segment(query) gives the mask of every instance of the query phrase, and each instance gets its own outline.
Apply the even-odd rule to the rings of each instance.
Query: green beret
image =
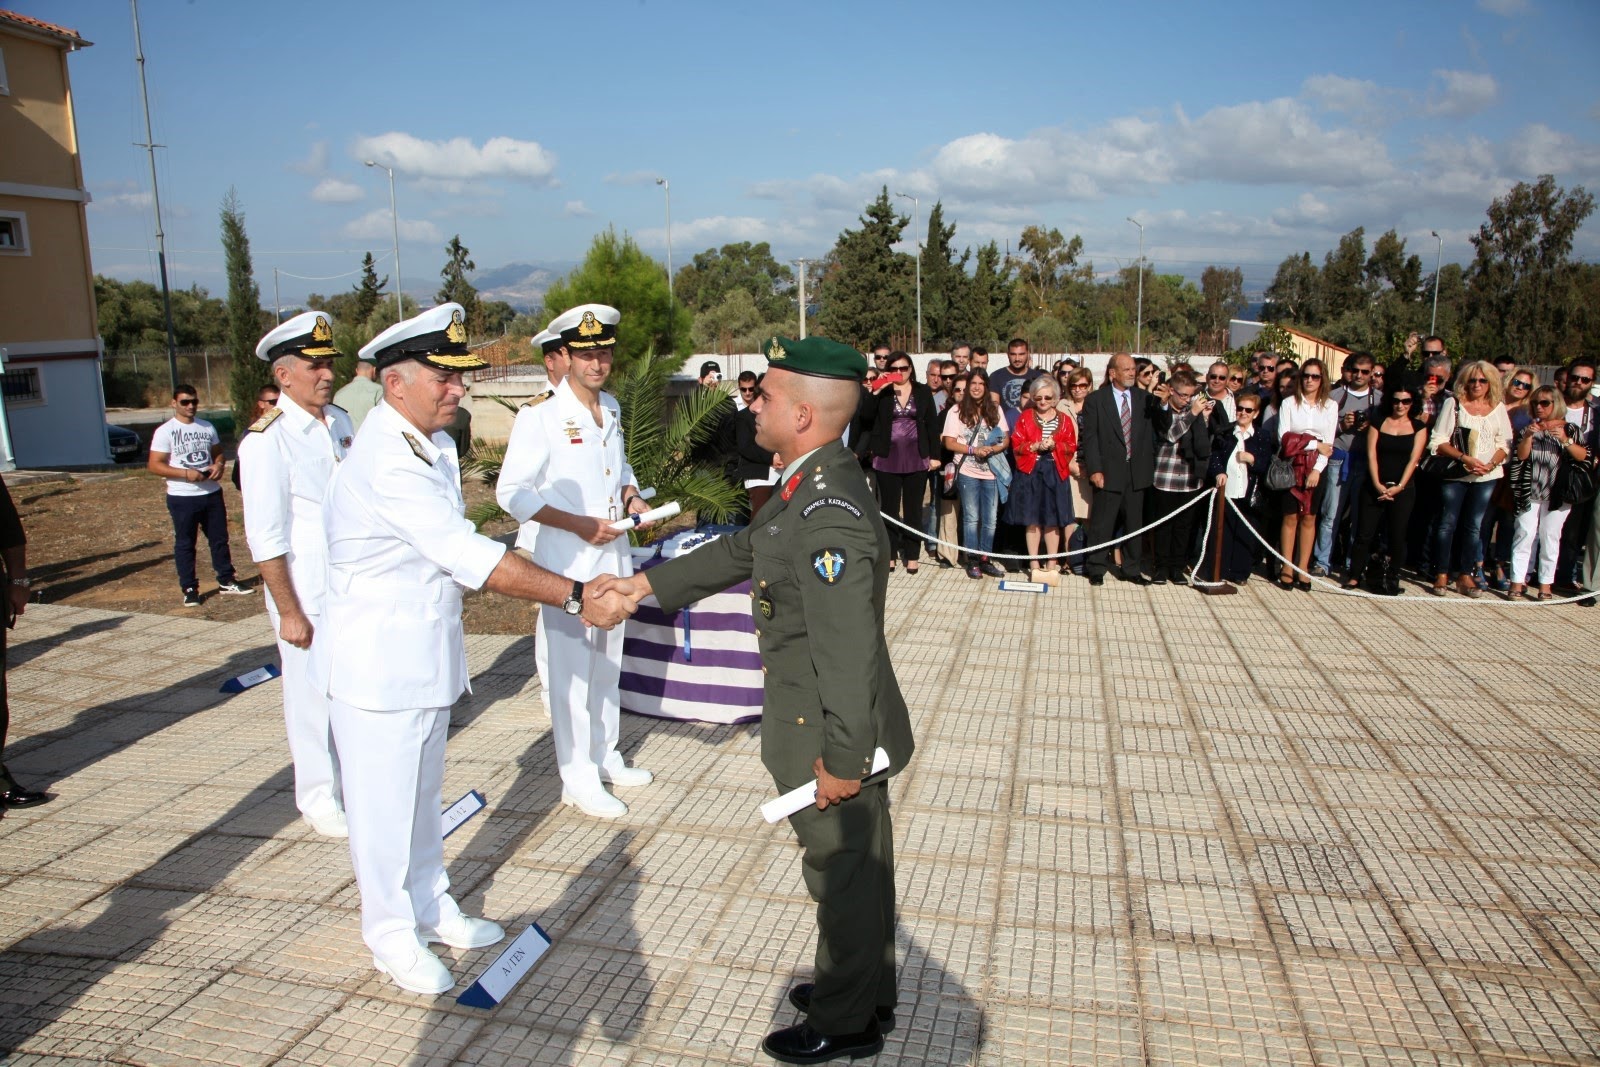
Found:
[[[853,347],[819,336],[797,340],[776,335],[761,347],[771,369],[780,369],[804,375],[860,381],[865,378],[867,362],[864,356]]]

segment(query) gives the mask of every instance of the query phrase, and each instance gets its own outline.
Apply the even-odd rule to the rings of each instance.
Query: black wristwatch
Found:
[[[566,614],[576,616],[582,613],[584,583],[580,581],[574,581],[571,593],[561,606]]]

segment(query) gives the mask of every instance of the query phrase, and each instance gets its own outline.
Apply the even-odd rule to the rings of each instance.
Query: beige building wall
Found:
[[[81,187],[69,84],[66,69],[67,49],[12,34],[0,23],[0,51],[3,55],[10,94],[0,97],[0,144],[6,147],[0,154],[0,181],[74,189]]]
[[[0,254],[0,343],[93,339],[99,336],[85,232],[84,206],[76,201],[13,196],[0,193],[0,212],[25,215],[30,251],[24,255]]]

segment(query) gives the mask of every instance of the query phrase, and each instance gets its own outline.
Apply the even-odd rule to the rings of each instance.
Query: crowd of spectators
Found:
[[[1223,579],[1238,584],[1260,576],[1287,590],[1309,590],[1315,577],[1382,595],[1397,595],[1407,575],[1435,595],[1553,598],[1600,588],[1600,526],[1596,525],[1595,460],[1600,457],[1600,410],[1593,359],[1574,358],[1543,386],[1535,370],[1508,360],[1454,362],[1440,337],[1412,337],[1405,357],[1386,367],[1364,352],[1351,353],[1336,367],[1262,351],[1245,367],[1216,361],[1202,375],[1185,362],[1165,370],[1146,358],[1115,354],[1100,383],[1071,357],[1037,368],[1026,341],[1014,338],[995,370],[985,349],[961,344],[919,374],[908,353],[874,345],[861,405],[846,438],[870,471],[890,526],[895,568],[918,574],[924,553],[940,568],[960,566],[974,580],[1019,571],[1070,573],[1101,585],[1108,573],[1136,585],[1209,580],[1215,551]],[[753,420],[743,411],[740,453],[754,511],[776,475],[753,442]],[[1231,504],[1213,525],[1197,498],[1213,487]]]

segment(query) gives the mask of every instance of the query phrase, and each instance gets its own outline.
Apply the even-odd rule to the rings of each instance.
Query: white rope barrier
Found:
[[[1358,589],[1346,589],[1336,582],[1312,575],[1281,555],[1260,533],[1239,508],[1235,500],[1226,498],[1227,505],[1256,540],[1281,564],[1311,583],[1319,584],[1334,594],[1391,603],[1449,605],[1548,607],[1571,604],[1596,594],[1585,591],[1569,597],[1542,601],[1489,598],[1422,597],[1413,595],[1385,596]],[[987,558],[1026,561],[1067,558],[1109,548],[1154,529],[1186,510],[1214,497],[1220,490],[1211,487],[1162,518],[1101,544],[1054,553],[1032,555],[1028,554],[983,553]],[[1190,583],[1196,587],[1216,587],[1230,583],[1199,580],[1213,527],[1215,511],[1208,509],[1200,556],[1188,572]],[[882,512],[880,507],[880,516],[887,523],[914,535],[922,542],[937,544],[971,556],[978,554],[958,544],[932,537]]]
[[[1437,605],[1452,605],[1544,607],[1574,603],[1594,594],[1583,592],[1570,597],[1543,601],[1509,600],[1461,597],[1457,598],[1407,595],[1393,596],[1375,594],[1359,589],[1347,589],[1335,582],[1311,574],[1287,559],[1267,541],[1241,511],[1236,503],[1231,499],[1226,502],[1243,524],[1263,547],[1285,567],[1309,582],[1316,583],[1339,595],[1380,601],[1386,603],[1400,603]]]
[[[981,555],[991,559],[1004,559],[1024,561],[1064,558],[1093,552],[1103,548],[1109,548],[1154,529],[1189,508],[1211,497],[1217,490],[1211,488],[1161,519],[1099,545],[1048,554],[1010,554],[990,552],[980,553],[957,544],[926,535],[924,531],[914,529],[908,525],[880,511],[880,515],[885,522],[898,527],[912,534],[925,543],[935,543],[971,555]]]

